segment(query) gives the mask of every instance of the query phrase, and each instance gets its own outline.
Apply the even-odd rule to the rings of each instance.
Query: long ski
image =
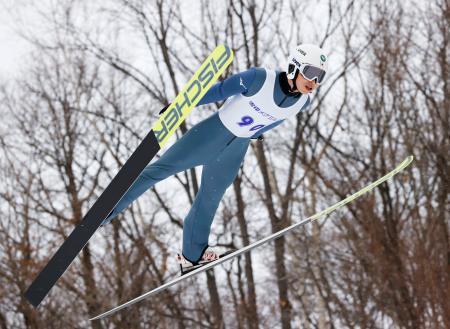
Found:
[[[233,59],[233,53],[230,48],[220,45],[212,52],[171,104],[154,125],[150,131],[84,217],[82,221],[76,227],[32,283],[25,293],[25,297],[34,307],[38,306],[75,258],[88,242],[92,236],[138,177],[142,171],[164,145],[190,112],[231,63]]]
[[[163,291],[172,286],[178,283],[225,262],[252,250],[253,249],[266,243],[280,237],[293,230],[299,227],[314,221],[321,217],[329,214],[330,213],[363,195],[382,183],[388,180],[407,167],[413,160],[413,156],[409,156],[393,170],[384,176],[355,193],[336,203],[322,211],[317,213],[306,219],[300,221],[263,239],[257,241],[251,244],[229,254],[215,261],[201,267],[160,286],[144,294],[99,315],[90,319],[90,321],[104,318],[144,299]]]

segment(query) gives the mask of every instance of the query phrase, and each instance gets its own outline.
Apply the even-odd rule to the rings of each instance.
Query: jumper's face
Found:
[[[301,75],[303,74],[298,74],[296,81],[296,86],[299,91],[304,94],[310,93],[315,90],[318,86],[318,85],[315,80],[310,81],[306,79]]]

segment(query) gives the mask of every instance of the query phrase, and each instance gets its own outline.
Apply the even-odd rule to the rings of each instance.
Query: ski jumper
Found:
[[[263,133],[281,124],[283,120],[305,110],[311,102],[307,94],[290,94],[288,90],[286,74],[261,68],[253,68],[234,75],[221,82],[215,84],[205,95],[198,105],[227,100],[220,110],[194,126],[156,161],[147,166],[110,214],[103,224],[108,223],[143,193],[158,182],[170,176],[197,166],[203,165],[200,188],[183,225],[183,242],[182,253],[185,258],[194,263],[198,261],[208,246],[208,238],[215,213],[226,190],[236,177],[252,137],[257,138]]]

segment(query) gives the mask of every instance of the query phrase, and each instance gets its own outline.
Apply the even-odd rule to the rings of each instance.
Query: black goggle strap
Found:
[[[288,74],[291,74],[294,70],[296,67],[294,64],[289,64],[288,69]]]
[[[290,91],[293,92],[297,91],[296,83],[296,79],[297,79],[299,73],[299,69],[297,69],[297,66],[293,64],[289,64],[288,69],[288,74],[292,73],[295,69],[296,70],[294,76],[292,80],[293,82],[293,87],[290,87]]]

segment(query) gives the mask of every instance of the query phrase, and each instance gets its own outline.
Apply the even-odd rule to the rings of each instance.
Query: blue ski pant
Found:
[[[197,166],[203,165],[200,187],[192,206],[183,224],[183,255],[190,261],[198,261],[208,244],[210,229],[216,211],[225,191],[234,180],[238,172],[248,147],[250,139],[236,137],[222,124],[217,113],[194,126],[156,161],[146,167],[104,222],[104,224],[108,223],[143,193],[158,182],[170,176]]]

